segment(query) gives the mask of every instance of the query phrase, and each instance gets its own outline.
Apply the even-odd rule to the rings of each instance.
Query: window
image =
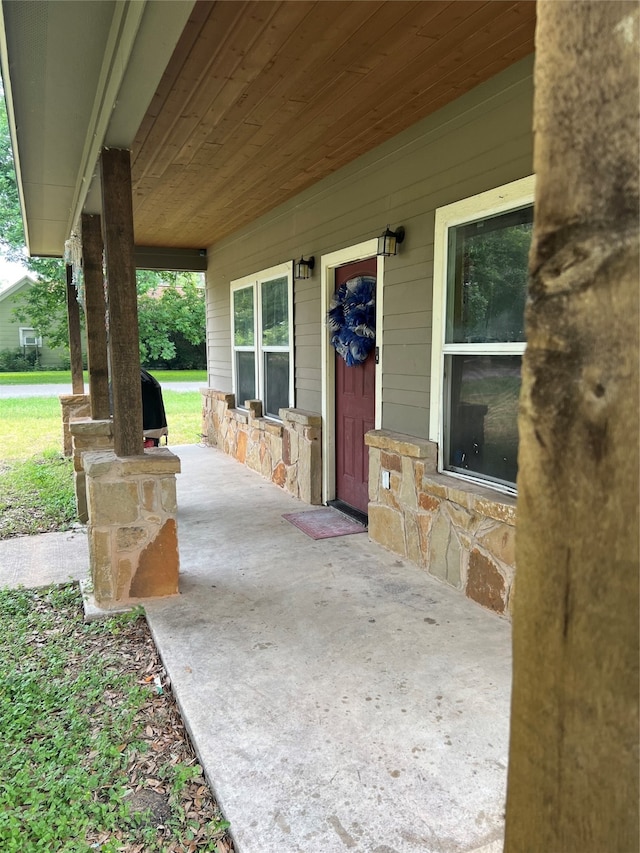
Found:
[[[234,389],[237,405],[244,406],[247,400],[258,399],[262,401],[264,415],[279,418],[279,409],[293,406],[293,349],[292,344],[293,314],[292,263],[287,263],[231,283],[233,361],[232,365]]]
[[[503,489],[514,490],[516,481],[518,441],[517,418],[522,356],[525,350],[524,313],[528,273],[528,255],[533,229],[533,176],[440,209],[436,213],[434,260],[434,325],[432,359],[432,408],[429,436],[439,444],[440,468],[455,475],[483,480]]]
[[[23,347],[42,347],[42,339],[33,328],[20,327],[19,331],[20,339],[20,345]]]

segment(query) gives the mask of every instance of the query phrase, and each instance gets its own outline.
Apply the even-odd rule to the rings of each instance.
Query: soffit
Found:
[[[171,0],[155,3],[144,0],[92,0],[88,2],[67,2],[63,0],[1,0],[0,45],[2,56],[2,72],[28,248],[33,255],[60,255],[86,199],[101,145],[130,146],[194,3]],[[99,209],[99,201],[94,198],[91,209]]]
[[[95,177],[96,159],[102,146],[132,147],[135,237],[138,245],[193,249],[211,245],[533,51],[535,3],[502,0],[362,2],[231,0],[224,2],[180,0],[32,0],[25,2],[0,1],[0,42],[3,77],[29,249],[32,254],[59,255],[81,211],[100,211],[99,183]]]
[[[132,151],[136,242],[151,246],[198,247],[211,245],[516,62],[534,50],[535,2],[485,2],[370,2],[268,2],[237,2],[197,2],[135,137]]]

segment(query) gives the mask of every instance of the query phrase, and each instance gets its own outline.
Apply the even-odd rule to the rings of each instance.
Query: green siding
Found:
[[[20,347],[20,328],[30,326],[25,322],[19,322],[13,315],[14,310],[22,301],[22,297],[31,284],[27,279],[24,284],[3,297],[0,292],[0,350],[10,349],[14,350]],[[43,345],[40,349],[40,362],[43,367],[57,368],[62,366],[63,353],[59,350],[52,350],[46,344],[46,340],[43,340]]]
[[[321,342],[322,328],[319,263],[321,256],[377,236],[387,224],[405,226],[407,236],[399,254],[385,263],[383,386],[383,427],[423,438],[428,437],[434,218],[438,207],[532,174],[532,57],[522,61],[304,192],[239,232],[209,249],[208,296],[209,374],[211,387],[231,391],[229,281],[305,254],[317,257],[314,278],[294,284],[296,406],[321,412]]]

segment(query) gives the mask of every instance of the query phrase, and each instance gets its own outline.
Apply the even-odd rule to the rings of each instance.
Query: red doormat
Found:
[[[315,540],[366,532],[366,527],[341,513],[329,507],[312,510],[285,514],[281,516]]]

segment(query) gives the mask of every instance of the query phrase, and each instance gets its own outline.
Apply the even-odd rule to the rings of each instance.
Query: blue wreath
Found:
[[[348,366],[355,366],[364,362],[375,345],[375,292],[376,278],[369,276],[358,276],[343,283],[335,292],[327,316],[327,324],[331,332],[330,342]]]

